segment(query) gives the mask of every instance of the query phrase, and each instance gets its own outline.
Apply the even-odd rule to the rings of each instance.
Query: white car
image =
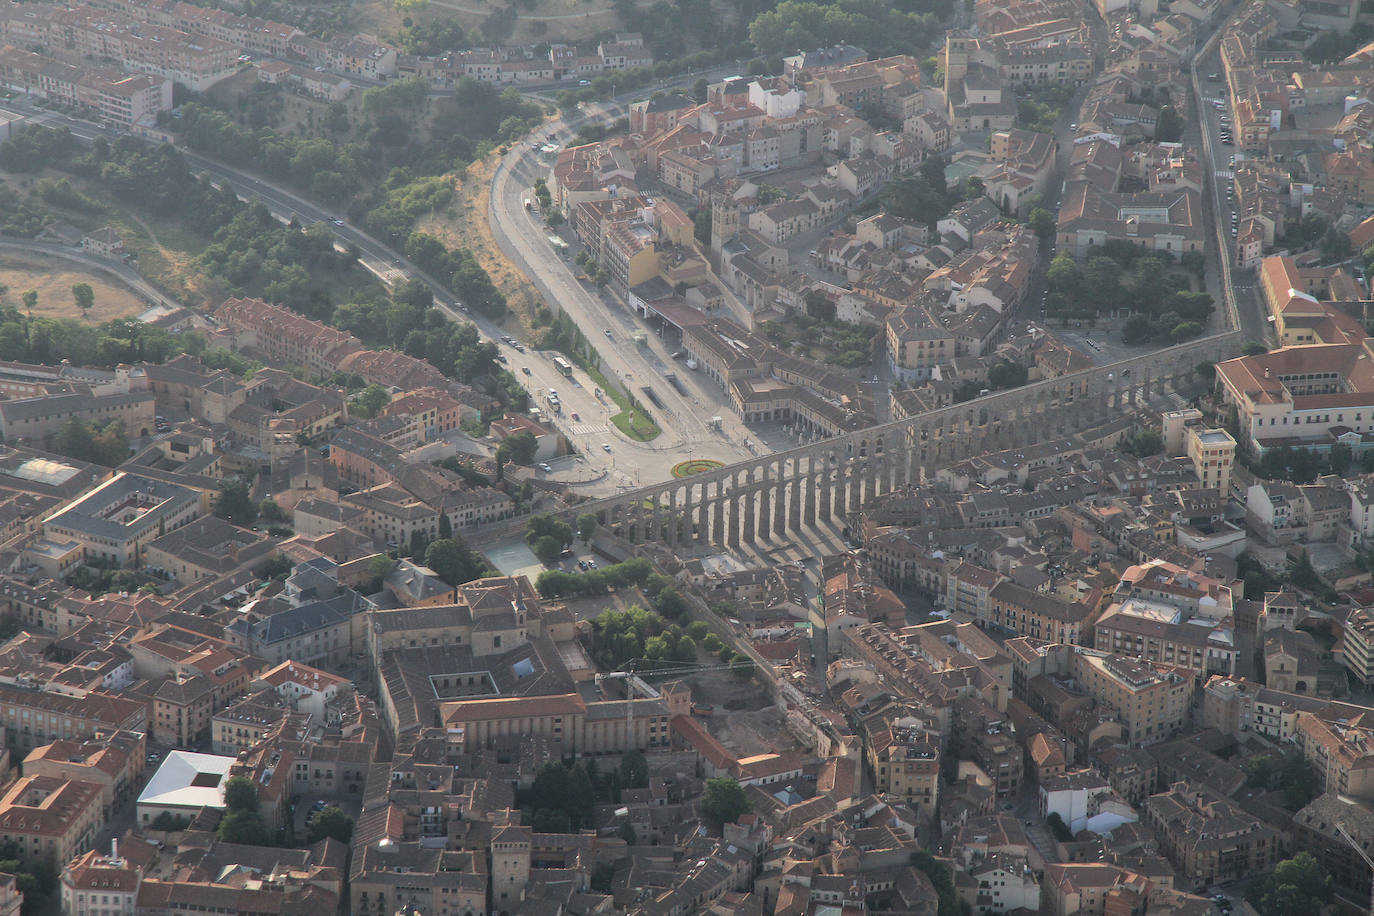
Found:
[[[609,453],[612,451],[611,446],[607,443],[602,443],[602,448],[605,452]]]

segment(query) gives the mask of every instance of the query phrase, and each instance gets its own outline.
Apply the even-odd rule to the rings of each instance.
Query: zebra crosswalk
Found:
[[[605,423],[587,423],[570,423],[567,428],[573,435],[592,435],[605,433],[609,432],[609,425]]]

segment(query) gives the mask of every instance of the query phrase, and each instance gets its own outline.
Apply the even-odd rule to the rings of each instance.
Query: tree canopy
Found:
[[[354,828],[354,819],[337,806],[328,806],[309,817],[307,824],[309,842],[314,843],[326,838],[332,838],[347,845],[351,840]]]
[[[1292,858],[1279,862],[1271,873],[1262,876],[1252,884],[1246,898],[1262,916],[1290,916],[1297,913],[1314,913],[1319,911],[1322,904],[1329,900],[1332,892],[1332,879],[1309,852],[1302,852]]]
[[[706,781],[702,801],[703,812],[717,823],[724,824],[733,823],[742,815],[750,811],[751,807],[742,787],[735,779],[728,777],[713,777]]]

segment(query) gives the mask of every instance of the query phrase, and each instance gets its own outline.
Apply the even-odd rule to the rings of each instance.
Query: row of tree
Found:
[[[572,573],[557,569],[546,570],[540,574],[535,584],[541,596],[548,598],[593,596],[605,594],[613,589],[642,584],[653,571],[652,565],[646,558],[634,557],[617,564],[613,564],[584,572]]]

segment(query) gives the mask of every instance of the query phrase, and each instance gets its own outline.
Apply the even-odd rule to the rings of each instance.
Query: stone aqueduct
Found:
[[[1235,356],[1243,341],[1243,333],[1233,330],[1139,357],[1040,382],[689,477],[672,480],[580,504],[564,514],[595,513],[603,524],[631,542],[658,540],[669,546],[703,542],[732,547],[844,517],[871,499],[921,480],[921,475],[973,455],[1022,446],[1072,434],[1101,423],[1137,399],[1195,379],[1197,364]]]

